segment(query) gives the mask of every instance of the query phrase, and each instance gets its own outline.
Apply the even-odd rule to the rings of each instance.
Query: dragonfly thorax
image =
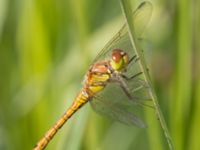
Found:
[[[87,89],[87,93],[91,93],[88,95],[93,95],[93,94],[103,90],[109,81],[116,80],[116,78],[120,73],[123,69],[125,69],[128,64],[129,61],[127,53],[120,49],[114,49],[113,51],[112,49],[112,54],[110,60],[102,61],[97,62],[90,67],[89,72],[88,72],[84,81],[85,89]]]
[[[125,68],[127,65],[129,61],[129,59],[127,53],[120,49],[114,49],[112,52],[112,57],[110,61],[110,64],[113,69],[113,70],[118,71],[119,71]]]

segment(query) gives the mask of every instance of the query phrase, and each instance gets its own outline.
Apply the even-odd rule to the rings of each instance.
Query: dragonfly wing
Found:
[[[105,115],[113,119],[128,125],[134,125],[141,128],[145,128],[146,126],[144,122],[142,120],[132,113],[128,111],[120,105],[112,103],[105,103],[105,101],[102,101],[102,99],[98,97],[95,97],[95,100],[91,100],[90,103],[93,109],[97,112],[103,115]]]
[[[145,84],[140,78],[135,78],[127,82],[127,85],[131,91],[131,95],[135,99],[130,99],[124,92],[120,87],[120,86],[113,83],[109,83],[104,90],[96,94],[95,96],[90,102],[94,110],[102,114],[105,114],[110,117],[123,123],[131,125],[135,125],[139,127],[146,127],[143,121],[134,114],[141,115],[143,111],[140,106],[138,111],[138,105],[136,104],[142,100],[146,99],[146,96],[144,99],[143,95],[147,95],[147,98],[149,98],[148,92],[147,92]],[[97,56],[94,61],[94,63],[98,61],[103,60],[107,57],[109,59],[111,55],[112,49],[116,48],[123,49],[128,55],[131,59],[135,54],[127,31],[127,27],[125,23],[120,30],[106,45],[103,49]],[[142,2],[139,6],[133,13],[133,21],[136,37],[138,37],[141,35],[149,21],[151,16],[152,6],[151,2]],[[127,69],[126,76],[130,77],[136,73],[140,72],[140,70],[137,63],[131,62],[135,64],[130,64],[130,68]]]
[[[134,31],[136,35],[136,37],[140,37],[144,31],[144,30],[148,24],[149,20],[150,21],[152,13],[153,7],[151,3],[147,1],[143,2],[142,2],[134,12],[133,15],[133,23],[135,31]]]
[[[124,83],[126,84],[132,98],[126,95],[126,94],[118,83],[114,83],[110,82],[107,85],[104,90],[96,94],[91,101],[91,104],[94,110],[102,114],[105,114],[110,117],[123,123],[131,125],[135,125],[139,127],[145,127],[145,125],[142,120],[137,117],[138,116],[142,117],[143,113],[143,109],[146,108],[145,106],[153,107],[150,105],[146,104],[146,102],[150,103],[151,105],[152,101],[148,101],[146,100],[151,100],[151,98],[148,92],[148,88],[149,88],[145,82],[138,76],[128,81],[127,82],[124,78]]]
[[[152,12],[152,8],[153,8],[151,3],[147,1],[144,2],[143,1],[133,13],[133,23],[135,31],[136,36],[138,39],[143,32],[149,21],[151,17]],[[106,54],[114,48],[120,48],[120,45],[129,45],[129,47],[132,47],[129,38],[127,30],[127,26],[128,25],[124,24],[117,34],[109,41],[97,56],[94,60],[94,62],[95,62],[101,59],[104,59]]]
[[[148,91],[149,89],[149,87],[147,83],[139,77],[135,77],[135,78],[130,80],[130,81],[127,82],[127,84],[130,90],[130,92],[133,97],[135,97],[136,101],[140,102],[144,101],[151,100],[151,96],[150,96]]]

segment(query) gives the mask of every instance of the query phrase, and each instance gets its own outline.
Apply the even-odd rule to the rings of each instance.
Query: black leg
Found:
[[[119,84],[119,85],[124,92],[127,96],[128,98],[132,99],[132,97],[130,93],[130,91],[127,84],[123,78],[122,76],[118,76],[118,77],[111,79],[110,82],[114,82],[118,84]]]
[[[139,56],[137,59],[137,55],[135,55],[129,60],[128,64],[130,64],[134,59],[135,61],[136,63],[139,59]]]
[[[129,64],[135,59],[136,59],[137,56],[135,55],[129,60],[128,64]]]
[[[122,77],[126,79],[126,80],[130,80],[142,74],[144,72],[140,72],[130,77],[125,76],[127,75],[122,74]]]
[[[130,93],[128,89],[124,86],[123,85],[122,83],[121,85],[119,81],[120,86],[125,93],[129,99],[130,100],[133,102],[135,102],[133,103],[142,107],[148,107],[154,109],[154,106],[149,105],[142,102],[136,100],[141,99],[137,97],[133,97]]]
[[[135,78],[135,77],[139,76],[144,72],[140,72],[130,77],[125,76],[127,75],[122,74],[122,77],[126,79],[126,80],[130,80]],[[148,67],[147,70],[148,71],[149,71]]]
[[[131,77],[130,76],[128,80],[130,80],[136,77],[141,75],[143,72],[140,72],[136,74]]]
[[[124,86],[122,85],[124,84],[119,83],[119,84],[121,88],[130,100],[131,98],[132,100],[132,97],[130,93],[129,89],[128,89]]]

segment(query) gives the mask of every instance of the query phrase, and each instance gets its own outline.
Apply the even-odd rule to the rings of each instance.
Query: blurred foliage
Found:
[[[40,138],[53,124],[70,105],[81,87],[81,82],[86,71],[90,63],[95,56],[105,44],[119,29],[123,22],[119,2],[114,0],[79,0],[75,1],[71,0],[0,0],[0,149],[4,150],[19,149],[31,149]],[[200,150],[199,140],[200,130],[200,78],[199,74],[200,68],[200,63],[198,57],[200,53],[199,49],[200,47],[198,29],[200,25],[200,1],[178,0],[175,1],[151,0],[154,7],[152,19],[146,30],[143,41],[151,56],[150,69],[160,104],[173,139],[176,150]],[[89,150],[100,149],[109,150],[113,149],[117,150],[134,149],[152,149],[156,150],[167,149],[166,143],[163,137],[163,133],[154,113],[148,111],[146,121],[148,124],[148,129],[141,129],[111,122],[107,119],[94,113],[91,109],[89,104],[80,110],[60,131],[48,146],[47,149],[62,149],[73,150],[84,149]],[[141,1],[133,1],[133,8],[135,8]]]

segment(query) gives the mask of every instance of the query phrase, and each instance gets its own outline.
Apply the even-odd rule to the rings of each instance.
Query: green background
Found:
[[[43,135],[65,111],[71,104],[74,98],[80,90],[84,74],[88,68],[92,60],[109,40],[119,29],[124,21],[121,11],[119,1],[113,0],[17,0],[0,0],[0,149],[5,150],[20,150],[31,149]],[[143,36],[143,42],[150,53],[151,58],[149,63],[151,75],[161,108],[168,126],[176,150],[200,150],[200,144],[199,139],[200,131],[200,78],[199,74],[200,68],[200,63],[198,58],[200,53],[199,49],[200,45],[199,39],[200,13],[200,1],[178,0],[174,1],[152,0],[153,8],[153,13],[152,18]],[[169,149],[158,121],[154,112],[147,110],[146,117],[148,128],[144,129],[140,129],[112,122],[108,119],[93,112],[90,106],[86,105],[63,127],[47,147],[47,149],[88,150],[130,150],[134,149],[149,150],[156,150]],[[132,1],[132,8],[135,9],[142,1]]]

